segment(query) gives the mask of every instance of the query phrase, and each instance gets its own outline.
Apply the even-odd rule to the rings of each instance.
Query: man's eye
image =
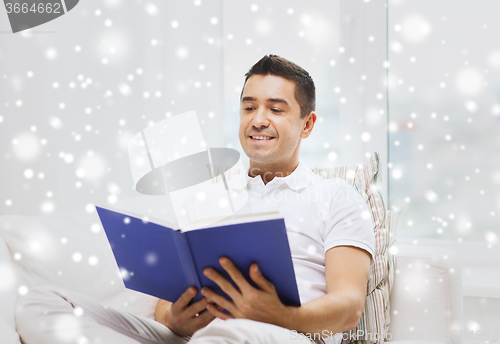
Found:
[[[271,109],[272,111],[277,113],[282,112],[282,110],[276,109]]]
[[[250,107],[248,107],[243,110],[247,111],[251,111],[253,109]]]

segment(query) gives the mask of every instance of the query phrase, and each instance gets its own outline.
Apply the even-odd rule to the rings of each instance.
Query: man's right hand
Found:
[[[191,300],[197,293],[196,287],[191,286],[180,296],[178,300],[172,303],[169,308],[166,304],[167,309],[163,312],[159,310],[160,303],[158,304],[156,313],[161,313],[165,314],[160,319],[156,318],[159,322],[163,323],[179,336],[190,336],[199,329],[204,327],[216,318],[207,311],[199,314],[202,310],[206,309],[208,303],[206,298],[204,298],[188,306],[188,305]]]

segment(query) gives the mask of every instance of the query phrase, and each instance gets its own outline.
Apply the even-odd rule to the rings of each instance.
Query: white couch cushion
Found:
[[[444,248],[415,245],[401,245],[397,244],[398,251],[396,255],[396,271],[393,290],[390,297],[392,315],[391,316],[390,331],[392,340],[416,340],[437,341],[450,344],[461,344],[460,330],[461,332],[463,306],[460,262],[457,255],[452,251]]]
[[[17,300],[16,281],[8,249],[3,239],[0,236],[0,332],[1,342],[4,344],[20,344],[20,340],[16,330],[14,318],[14,308]]]
[[[80,293],[112,307],[139,315],[154,319],[154,310],[158,299],[151,296],[134,291],[125,288],[108,242],[96,212],[89,214],[84,211],[72,211],[64,213],[46,216],[0,216],[0,235],[5,241],[9,249],[13,264],[14,273],[16,277],[15,290],[21,294],[28,292],[30,288],[40,285],[50,285],[62,287]]]

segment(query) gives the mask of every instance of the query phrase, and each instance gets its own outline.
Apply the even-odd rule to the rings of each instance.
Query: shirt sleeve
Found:
[[[371,264],[374,260],[375,246],[375,237],[371,218],[368,206],[362,196],[350,185],[340,179],[342,184],[334,194],[327,217],[324,239],[324,253],[331,248],[338,246],[345,245],[358,247],[368,252],[371,256]]]

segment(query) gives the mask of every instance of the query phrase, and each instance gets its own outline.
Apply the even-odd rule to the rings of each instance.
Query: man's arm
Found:
[[[320,333],[324,330],[334,333],[342,332],[356,327],[363,312],[370,269],[370,254],[364,250],[351,246],[337,246],[328,250],[325,255],[325,274],[327,289],[327,294],[304,304],[290,311],[286,320],[281,326],[305,333]]]
[[[297,307],[283,305],[277,296],[274,286],[264,278],[260,271],[256,272],[253,268],[257,264],[252,264],[250,271],[250,276],[260,289],[253,288],[230,261],[225,264],[221,264],[241,290],[236,290],[231,283],[213,269],[205,269],[212,272],[208,277],[218,284],[233,300],[233,303],[207,288],[202,288],[202,294],[209,299],[207,309],[214,315],[223,319],[232,318],[245,318],[270,323],[303,333],[318,333],[322,335],[325,330],[334,334],[355,328],[363,312],[370,267],[370,254],[360,248],[349,246],[338,246],[328,250],[325,255],[325,274],[328,294]],[[229,311],[230,315],[225,314],[209,306],[213,302]]]
[[[155,309],[155,320],[165,325],[167,325],[167,319],[169,316],[170,308],[172,304],[173,303],[162,299],[159,299],[159,301]]]

